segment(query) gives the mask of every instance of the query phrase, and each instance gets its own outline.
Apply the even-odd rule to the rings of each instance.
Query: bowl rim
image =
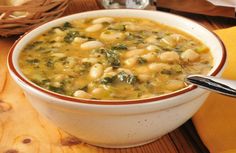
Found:
[[[8,69],[23,83],[34,89],[37,91],[52,97],[69,102],[76,103],[92,104],[103,105],[124,105],[149,103],[175,97],[194,90],[194,89],[198,89],[196,85],[191,85],[179,90],[166,94],[148,98],[142,99],[119,100],[100,100],[86,99],[82,99],[70,96],[68,96],[56,93],[43,88],[26,79],[19,73],[18,72],[13,63],[13,53],[17,44],[19,43],[21,39],[30,34],[34,29],[22,35],[18,40],[17,39],[9,51],[8,55],[7,60]],[[160,12],[166,14],[167,14],[178,17],[178,18],[182,18],[200,26],[209,32],[209,33],[213,34],[221,46],[222,57],[219,64],[213,72],[208,75],[212,76],[215,76],[221,71],[224,66],[226,62],[227,52],[226,54],[226,49],[221,39],[212,31],[207,28],[203,25],[193,20],[176,14],[159,11],[154,11],[156,12]],[[77,14],[69,15],[61,18],[55,19],[58,20],[75,15],[82,14],[80,13],[75,13]],[[94,12],[103,11],[105,10],[94,10],[96,11],[81,12],[83,13]],[[134,10],[137,11],[150,12],[150,10]],[[133,10],[131,9],[115,9],[118,10]],[[48,23],[43,24],[44,25]],[[35,28],[36,29],[39,27]]]

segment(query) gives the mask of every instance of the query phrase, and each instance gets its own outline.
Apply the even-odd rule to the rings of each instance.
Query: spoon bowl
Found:
[[[197,75],[190,75],[186,78],[186,82],[194,84],[198,86],[199,87],[215,92],[222,94],[227,96],[236,97],[236,81],[232,80],[229,80],[216,77],[211,76]]]

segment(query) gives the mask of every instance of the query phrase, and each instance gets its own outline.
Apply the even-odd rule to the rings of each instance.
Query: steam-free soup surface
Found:
[[[185,87],[184,78],[190,74],[207,74],[212,67],[213,60],[209,50],[205,45],[198,40],[178,30],[155,22],[150,20],[138,18],[124,18],[100,17],[96,18],[82,19],[71,21],[50,29],[36,38],[24,48],[20,55],[19,60],[20,67],[24,75],[30,80],[36,84],[46,89],[63,95],[72,96],[79,98],[94,99],[107,99],[118,100],[147,98],[173,92]]]

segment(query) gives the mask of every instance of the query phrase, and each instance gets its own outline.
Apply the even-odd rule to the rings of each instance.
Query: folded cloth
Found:
[[[236,153],[236,99],[228,97],[213,93],[211,93],[201,109],[197,112],[193,118],[193,122],[202,140],[207,147],[211,153]],[[236,80],[236,27],[220,30],[215,31],[217,35],[221,38],[225,45],[227,50],[228,56],[228,63],[222,77],[224,78]]]

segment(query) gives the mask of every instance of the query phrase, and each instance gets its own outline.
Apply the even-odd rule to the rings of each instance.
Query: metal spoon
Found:
[[[198,75],[190,75],[186,77],[186,82],[194,84],[198,86],[199,87],[212,91],[225,95],[233,97],[236,97],[236,81],[232,80],[228,80],[220,78],[210,76]]]

